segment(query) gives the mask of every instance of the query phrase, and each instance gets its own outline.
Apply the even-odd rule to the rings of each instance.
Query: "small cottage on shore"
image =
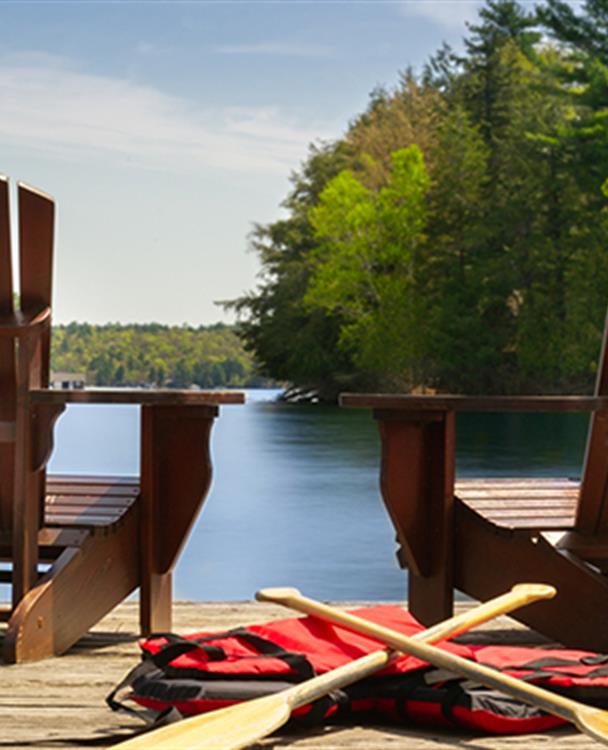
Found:
[[[86,383],[86,373],[55,372],[57,373],[51,373],[50,380],[50,387],[54,389],[81,389],[85,387]]]

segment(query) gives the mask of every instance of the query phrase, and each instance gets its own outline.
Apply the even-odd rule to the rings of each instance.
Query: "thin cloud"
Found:
[[[300,124],[276,107],[210,109],[191,101],[170,95],[158,89],[130,81],[82,72],[63,60],[39,54],[23,55],[0,58],[0,139],[4,144],[44,150],[69,156],[88,154],[129,161],[153,168],[193,169],[204,166],[246,172],[286,174],[302,160],[309,142],[334,135],[326,125],[313,126]]]
[[[135,48],[135,52],[139,55],[146,56],[150,56],[158,53],[158,49],[156,45],[146,41],[141,40],[136,44]]]
[[[401,0],[398,7],[401,15],[409,18],[413,17],[424,18],[452,30],[465,30],[465,22],[473,22],[477,19],[478,11],[482,4],[479,0]]]
[[[217,46],[214,50],[218,53],[228,55],[261,55],[314,58],[329,57],[334,57],[334,52],[331,48],[319,45],[294,44],[286,42],[261,42],[263,43],[240,44],[229,44]]]

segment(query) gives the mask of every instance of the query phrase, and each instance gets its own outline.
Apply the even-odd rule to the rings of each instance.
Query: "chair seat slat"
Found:
[[[101,496],[88,494],[78,495],[47,495],[45,502],[45,508],[68,507],[86,507],[127,509],[136,499],[137,495],[105,495]]]
[[[96,484],[90,484],[49,482],[47,485],[47,493],[50,495],[91,496],[102,496],[109,495],[115,497],[134,497],[138,495],[139,491],[139,485],[115,485],[110,483],[94,485]]]
[[[531,480],[516,478],[505,478],[497,479],[489,478],[482,480],[460,480],[456,482],[456,496],[485,519],[500,527],[512,530],[528,531],[535,529],[569,529],[574,527],[579,491],[579,483],[572,480],[551,478],[547,479],[539,478]]]

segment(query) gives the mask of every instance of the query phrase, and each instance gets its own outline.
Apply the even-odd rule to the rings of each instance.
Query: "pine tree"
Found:
[[[539,16],[550,35],[557,41],[559,53],[554,55],[550,69],[556,80],[556,89],[569,107],[569,116],[558,129],[554,141],[554,151],[560,155],[557,175],[563,196],[568,196],[569,202],[566,219],[562,225],[562,238],[570,258],[564,281],[567,290],[565,343],[563,361],[564,377],[574,379],[582,377],[586,388],[591,381],[590,365],[597,357],[608,291],[608,258],[605,250],[608,239],[605,216],[607,201],[604,185],[608,176],[608,0],[585,0],[580,13],[561,0],[548,0],[539,11]]]

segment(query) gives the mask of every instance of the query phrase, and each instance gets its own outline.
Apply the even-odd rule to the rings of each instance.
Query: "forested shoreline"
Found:
[[[255,228],[250,241],[263,266],[258,287],[230,304],[240,317],[243,340],[264,375],[320,389],[329,399],[342,389],[407,390],[416,388],[489,393],[588,391],[592,386],[608,296],[608,0],[587,0],[578,12],[562,0],[545,0],[533,10],[512,0],[489,0],[468,30],[462,55],[444,45],[420,72],[405,71],[396,88],[373,91],[367,110],[352,120],[341,140],[313,145],[284,202],[287,218]]]
[[[233,327],[222,324],[195,327],[185,326],[169,326],[156,323],[144,324],[118,324],[96,325],[85,323],[71,323],[67,325],[53,326],[51,364],[52,371],[86,372],[87,385],[106,386],[148,386],[186,388],[194,385],[201,388],[254,386],[268,384],[254,372],[252,358],[245,350]]]

